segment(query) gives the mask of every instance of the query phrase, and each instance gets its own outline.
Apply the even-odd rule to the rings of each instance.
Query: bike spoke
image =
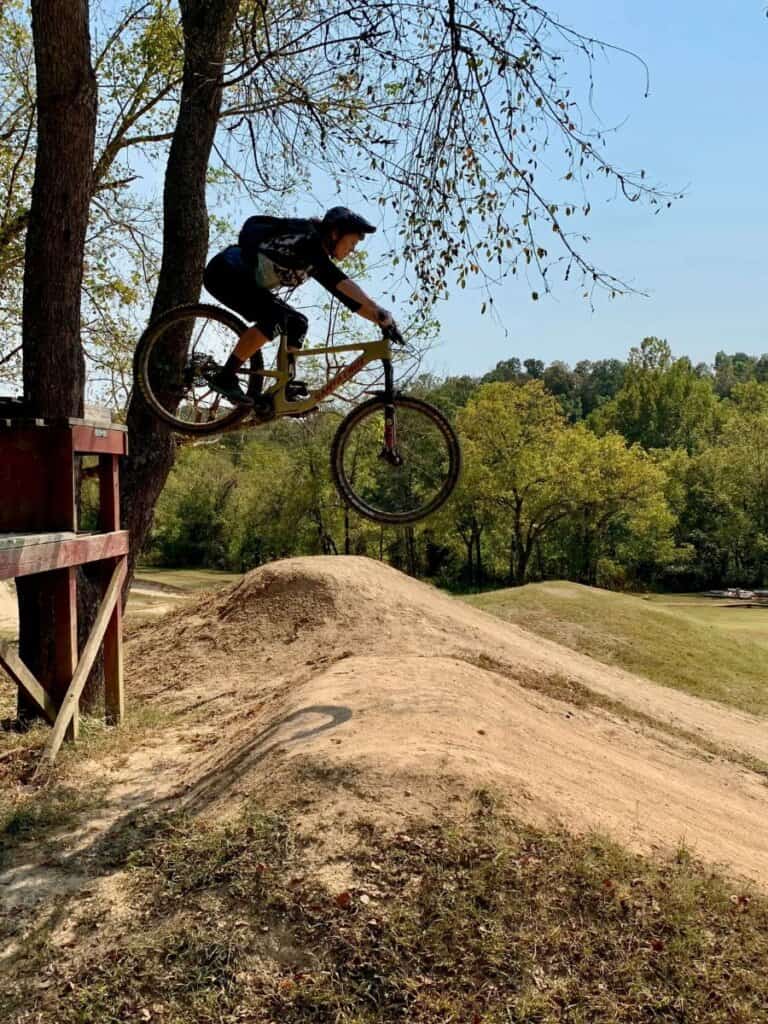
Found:
[[[382,440],[386,435],[383,403],[373,403],[367,413],[357,421],[343,447],[342,462],[338,469],[343,491],[353,497],[353,504],[371,518],[386,521],[415,521],[429,510],[440,505],[454,485],[458,469],[457,447],[452,432],[437,413],[424,403],[402,399],[397,404],[395,448],[402,460],[401,465],[393,465],[382,453]]]

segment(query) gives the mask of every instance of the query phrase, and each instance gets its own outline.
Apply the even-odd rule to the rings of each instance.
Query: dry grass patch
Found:
[[[103,1024],[108,1021],[157,1021],[163,1024],[232,1024],[236,1021],[333,1024],[457,1021],[479,1024],[519,1022],[609,1024],[691,1020],[708,1024],[752,1024],[768,1005],[768,903],[756,894],[727,884],[681,851],[674,859],[656,862],[629,854],[600,837],[541,832],[502,817],[488,792],[479,792],[476,815],[462,827],[413,825],[406,831],[382,835],[368,822],[357,823],[356,883],[348,892],[328,892],[304,875],[302,846],[285,820],[248,811],[237,821],[219,825],[182,818],[135,818],[130,843],[104,850],[105,862],[131,869],[132,919],[111,930],[82,925],[80,948],[59,958],[52,972],[37,974],[47,949],[40,936],[13,968],[20,986],[0,1004],[10,1022],[56,1020],[58,1024]]]

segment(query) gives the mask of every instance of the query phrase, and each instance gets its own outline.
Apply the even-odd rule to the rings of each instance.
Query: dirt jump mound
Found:
[[[135,628],[127,653],[131,689],[187,718],[197,756],[184,768],[181,797],[194,812],[223,814],[252,797],[272,807],[299,807],[306,831],[324,838],[324,861],[344,865],[345,823],[364,819],[390,826],[411,817],[462,814],[479,789],[501,801],[510,813],[537,824],[556,822],[578,831],[601,829],[636,850],[671,849],[683,843],[699,856],[768,887],[768,791],[765,774],[768,752],[765,724],[758,719],[690,697],[595,662],[496,619],[376,561],[358,557],[296,558],[254,570],[234,586],[197,598],[160,620]]]

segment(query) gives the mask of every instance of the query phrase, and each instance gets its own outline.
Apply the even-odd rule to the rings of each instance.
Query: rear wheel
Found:
[[[152,321],[142,335],[134,354],[134,381],[149,406],[158,417],[179,432],[198,435],[213,434],[248,417],[250,407],[234,404],[210,387],[206,379],[225,363],[247,326],[240,318],[226,310],[205,303],[174,308]],[[263,388],[263,378],[259,373],[263,368],[262,353],[257,351],[239,375],[243,389],[251,397],[258,398]]]
[[[449,422],[438,409],[419,399],[398,396],[394,401],[395,425],[394,452],[386,442],[387,406],[383,398],[376,397],[358,406],[343,420],[334,438],[331,455],[331,465],[334,481],[343,498],[363,516],[377,522],[395,525],[413,523],[430,515],[442,506],[455,488],[461,470],[461,454],[458,440]]]

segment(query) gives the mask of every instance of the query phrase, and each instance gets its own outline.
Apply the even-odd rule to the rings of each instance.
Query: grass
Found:
[[[20,845],[33,843],[38,847],[56,848],[57,833],[80,820],[84,812],[103,805],[108,787],[107,779],[90,780],[84,785],[80,777],[82,760],[108,754],[112,757],[127,756],[147,734],[154,733],[170,721],[169,713],[149,705],[137,705],[129,708],[120,729],[109,728],[100,717],[80,716],[80,737],[76,745],[64,744],[53,768],[37,773],[43,748],[50,734],[50,727],[45,722],[35,722],[27,732],[3,732],[0,759],[0,869],[9,865],[18,855]]]
[[[242,574],[209,569],[171,569],[139,566],[136,571],[135,580],[137,585],[146,582],[168,586],[173,589],[190,593],[201,590],[226,585],[237,582],[242,578]]]
[[[768,1003],[768,900],[707,871],[684,850],[662,862],[631,855],[599,836],[580,837],[526,827],[498,813],[492,793],[476,793],[476,814],[461,828],[440,823],[382,835],[371,822],[358,822],[357,884],[349,892],[328,892],[304,878],[303,849],[287,821],[249,810],[237,821],[216,825],[185,817],[135,819],[130,842],[110,851],[116,865],[130,870],[132,919],[106,928],[104,920],[80,921],[78,950],[57,950],[55,971],[44,974],[53,946],[39,932],[4,969],[14,974],[15,986],[0,986],[3,1020],[54,1020],[59,1024],[98,1024],[128,1020],[183,1024],[246,1021],[256,1024],[429,1024],[452,1021],[470,1024],[629,1024],[692,1021],[708,1024],[754,1024]]]
[[[759,715],[768,715],[768,610],[763,608],[712,608],[704,599],[652,600],[604,591],[563,582],[528,585],[465,598],[472,605],[604,663],[617,666],[660,683]],[[751,613],[751,626],[745,629],[746,616]]]

